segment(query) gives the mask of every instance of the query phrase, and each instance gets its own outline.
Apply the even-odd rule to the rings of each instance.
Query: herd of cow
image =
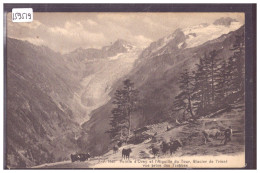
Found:
[[[160,148],[162,153],[165,154],[168,152],[166,151],[170,151],[171,156],[178,148],[182,146],[180,142],[177,140],[173,141],[170,141],[172,142],[166,143],[167,142],[163,141]],[[71,154],[71,161],[73,162],[78,161],[83,162],[89,159],[92,156],[88,153],[86,154]],[[122,149],[122,158],[125,159],[129,159],[130,155],[131,151],[132,152],[131,148],[126,148],[128,149],[123,148],[125,149]],[[153,153],[154,157],[157,156],[158,156],[160,149],[152,145],[151,148],[151,152]],[[122,142],[120,142],[113,147],[113,152],[114,154],[118,152],[120,147],[122,146]]]
[[[83,162],[89,159],[91,156],[88,152],[87,154],[71,154],[71,161],[73,162],[78,161]]]
[[[155,156],[159,156],[159,153],[161,150],[162,154],[166,154],[167,152],[168,151],[169,151],[171,155],[180,147],[183,145],[177,140],[173,140],[175,141],[172,141],[168,143],[164,141],[161,143],[160,147],[155,147],[153,144],[151,147],[151,151],[154,156],[155,158]],[[125,149],[126,148],[122,149],[122,158],[125,159],[129,159],[130,155],[131,151],[132,152],[131,148]],[[120,143],[116,144],[113,148],[113,152],[114,154],[117,153],[121,144],[122,143]]]
[[[162,141],[161,145],[158,147],[153,146],[155,145],[151,145],[151,153],[155,156],[153,157],[159,156],[160,150],[161,152],[161,154],[167,154],[168,150],[171,156],[179,148],[183,146],[179,140],[173,140],[169,142]],[[220,130],[216,129],[212,129],[208,130],[203,130],[202,133],[204,137],[205,143],[210,142],[209,137],[216,139],[220,136],[222,136]],[[91,157],[89,153],[85,154],[71,154],[71,162],[80,161],[82,162],[87,160]],[[224,140],[224,144],[225,144],[229,141],[231,141],[232,130],[230,125],[230,127],[224,131],[224,137],[222,141]],[[130,155],[131,151],[132,152],[131,148],[125,148],[123,149],[122,150],[122,158],[125,159],[129,159]],[[114,154],[118,152],[120,147],[122,146],[123,142],[119,141],[113,148],[113,152]]]
[[[173,141],[172,141],[168,143],[164,141],[162,143],[160,146],[162,154],[166,154],[168,150],[170,153],[171,156],[179,147],[182,147],[182,144],[179,142],[181,141],[175,140]],[[155,156],[158,156],[160,149],[158,147],[152,146],[152,152],[155,158]]]

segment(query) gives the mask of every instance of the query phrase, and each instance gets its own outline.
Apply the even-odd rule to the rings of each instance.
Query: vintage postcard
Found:
[[[102,12],[41,12],[19,9],[6,13],[6,101],[5,124],[5,169],[30,168],[38,169],[67,168],[232,168],[246,168],[245,127],[246,114],[245,103],[245,66],[246,62],[245,49],[245,12]]]

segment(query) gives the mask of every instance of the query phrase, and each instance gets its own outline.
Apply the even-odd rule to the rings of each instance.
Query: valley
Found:
[[[205,155],[212,156],[227,154],[234,155],[244,153],[244,128],[245,104],[243,98],[244,91],[236,89],[221,93],[218,85],[223,76],[217,78],[216,83],[212,82],[213,77],[205,82],[212,83],[210,87],[205,85],[208,91],[216,86],[216,93],[222,96],[228,104],[224,105],[218,102],[219,96],[214,101],[214,93],[208,96],[208,109],[204,108],[203,112],[195,111],[195,116],[189,114],[191,107],[182,112],[173,111],[173,103],[178,95],[184,87],[180,87],[180,78],[185,70],[194,75],[192,80],[197,81],[195,73],[204,58],[212,56],[212,52],[217,51],[215,58],[222,62],[231,63],[230,57],[236,56],[234,47],[239,37],[240,41],[244,34],[244,26],[237,21],[226,18],[211,24],[202,24],[185,28],[178,28],[171,34],[155,41],[145,48],[139,47],[123,39],[119,39],[101,48],[78,48],[65,54],[58,53],[45,46],[38,46],[28,42],[12,38],[7,38],[7,114],[6,118],[7,162],[8,168],[91,168],[106,167],[108,163],[100,163],[100,160],[122,161],[121,152],[123,148],[132,148],[130,160],[139,159],[154,159],[151,149],[152,145],[160,146],[163,140],[168,142],[172,139],[179,139],[183,145],[174,153],[174,157],[201,156]],[[133,83],[130,89],[135,88],[138,92],[137,108],[131,114],[128,138],[133,140],[120,147],[118,153],[113,154],[112,148],[116,139],[112,139],[108,132],[111,128],[112,109],[118,106],[115,102],[116,93],[121,87],[122,91],[127,90],[124,83],[127,79]],[[234,133],[232,141],[223,146],[220,139],[214,139],[204,145],[202,130],[215,128],[224,131],[228,126],[232,126]],[[88,152],[92,156],[89,161],[70,163],[70,154]],[[195,110],[199,110],[198,98],[194,91],[193,97],[189,99]],[[140,143],[136,143],[134,132],[146,127],[146,132],[141,134]],[[160,154],[160,158],[164,160],[171,159],[169,155]],[[240,53],[244,50],[241,43],[239,49]],[[240,65],[244,69],[243,61]],[[216,68],[219,64],[211,66]]]

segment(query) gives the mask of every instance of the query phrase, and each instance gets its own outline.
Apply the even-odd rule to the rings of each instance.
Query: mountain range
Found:
[[[218,57],[226,60],[234,53],[230,49],[235,41],[237,35],[242,35],[244,32],[244,26],[240,27],[236,27],[234,31],[229,32],[225,31],[225,35],[220,33],[218,37],[212,40],[202,41],[200,45],[192,47],[177,47],[181,43],[185,43],[189,38],[181,29],[177,29],[174,33],[153,43],[143,51],[138,59],[136,60],[135,65],[131,72],[124,77],[126,79],[130,79],[139,91],[142,98],[142,109],[136,112],[132,117],[133,130],[149,124],[164,122],[170,113],[169,111],[173,103],[174,98],[179,91],[179,86],[177,85],[180,73],[185,69],[194,70],[200,58],[211,51],[215,50],[219,51]],[[86,132],[87,135],[79,138],[80,143],[88,144],[83,146],[85,150],[91,150],[98,155],[99,154],[103,154],[111,149],[109,136],[106,132],[110,127],[108,123],[112,115],[111,112],[113,107],[111,99],[108,103],[93,111],[92,111],[90,120],[83,124],[82,127]],[[116,89],[122,87],[122,81],[115,84],[110,94],[112,97]],[[208,25],[203,25],[203,29],[207,30]]]
[[[7,89],[6,98],[6,128],[7,166],[12,167],[29,167],[45,163],[69,159],[70,153],[90,151],[92,155],[101,155],[111,148],[110,139],[106,131],[110,128],[109,123],[112,107],[113,96],[116,90],[121,87],[123,79],[131,79],[140,93],[143,107],[133,115],[133,130],[146,125],[165,121],[166,116],[174,98],[179,90],[176,84],[180,73],[185,69],[195,69],[200,57],[213,50],[219,50],[219,58],[226,59],[233,54],[229,47],[234,43],[236,35],[241,35],[244,31],[244,27],[234,19],[222,18],[211,24],[202,24],[182,29],[176,29],[173,33],[154,42],[143,50],[124,40],[120,39],[100,49],[84,49],[80,48],[64,55],[56,52],[44,46],[37,46],[27,42],[11,38],[7,38],[7,76],[6,85]]]

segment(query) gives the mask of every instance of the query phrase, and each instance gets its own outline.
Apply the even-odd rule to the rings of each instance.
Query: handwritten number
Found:
[[[32,19],[32,14],[30,13],[13,13],[12,15],[13,21],[23,19]]]

